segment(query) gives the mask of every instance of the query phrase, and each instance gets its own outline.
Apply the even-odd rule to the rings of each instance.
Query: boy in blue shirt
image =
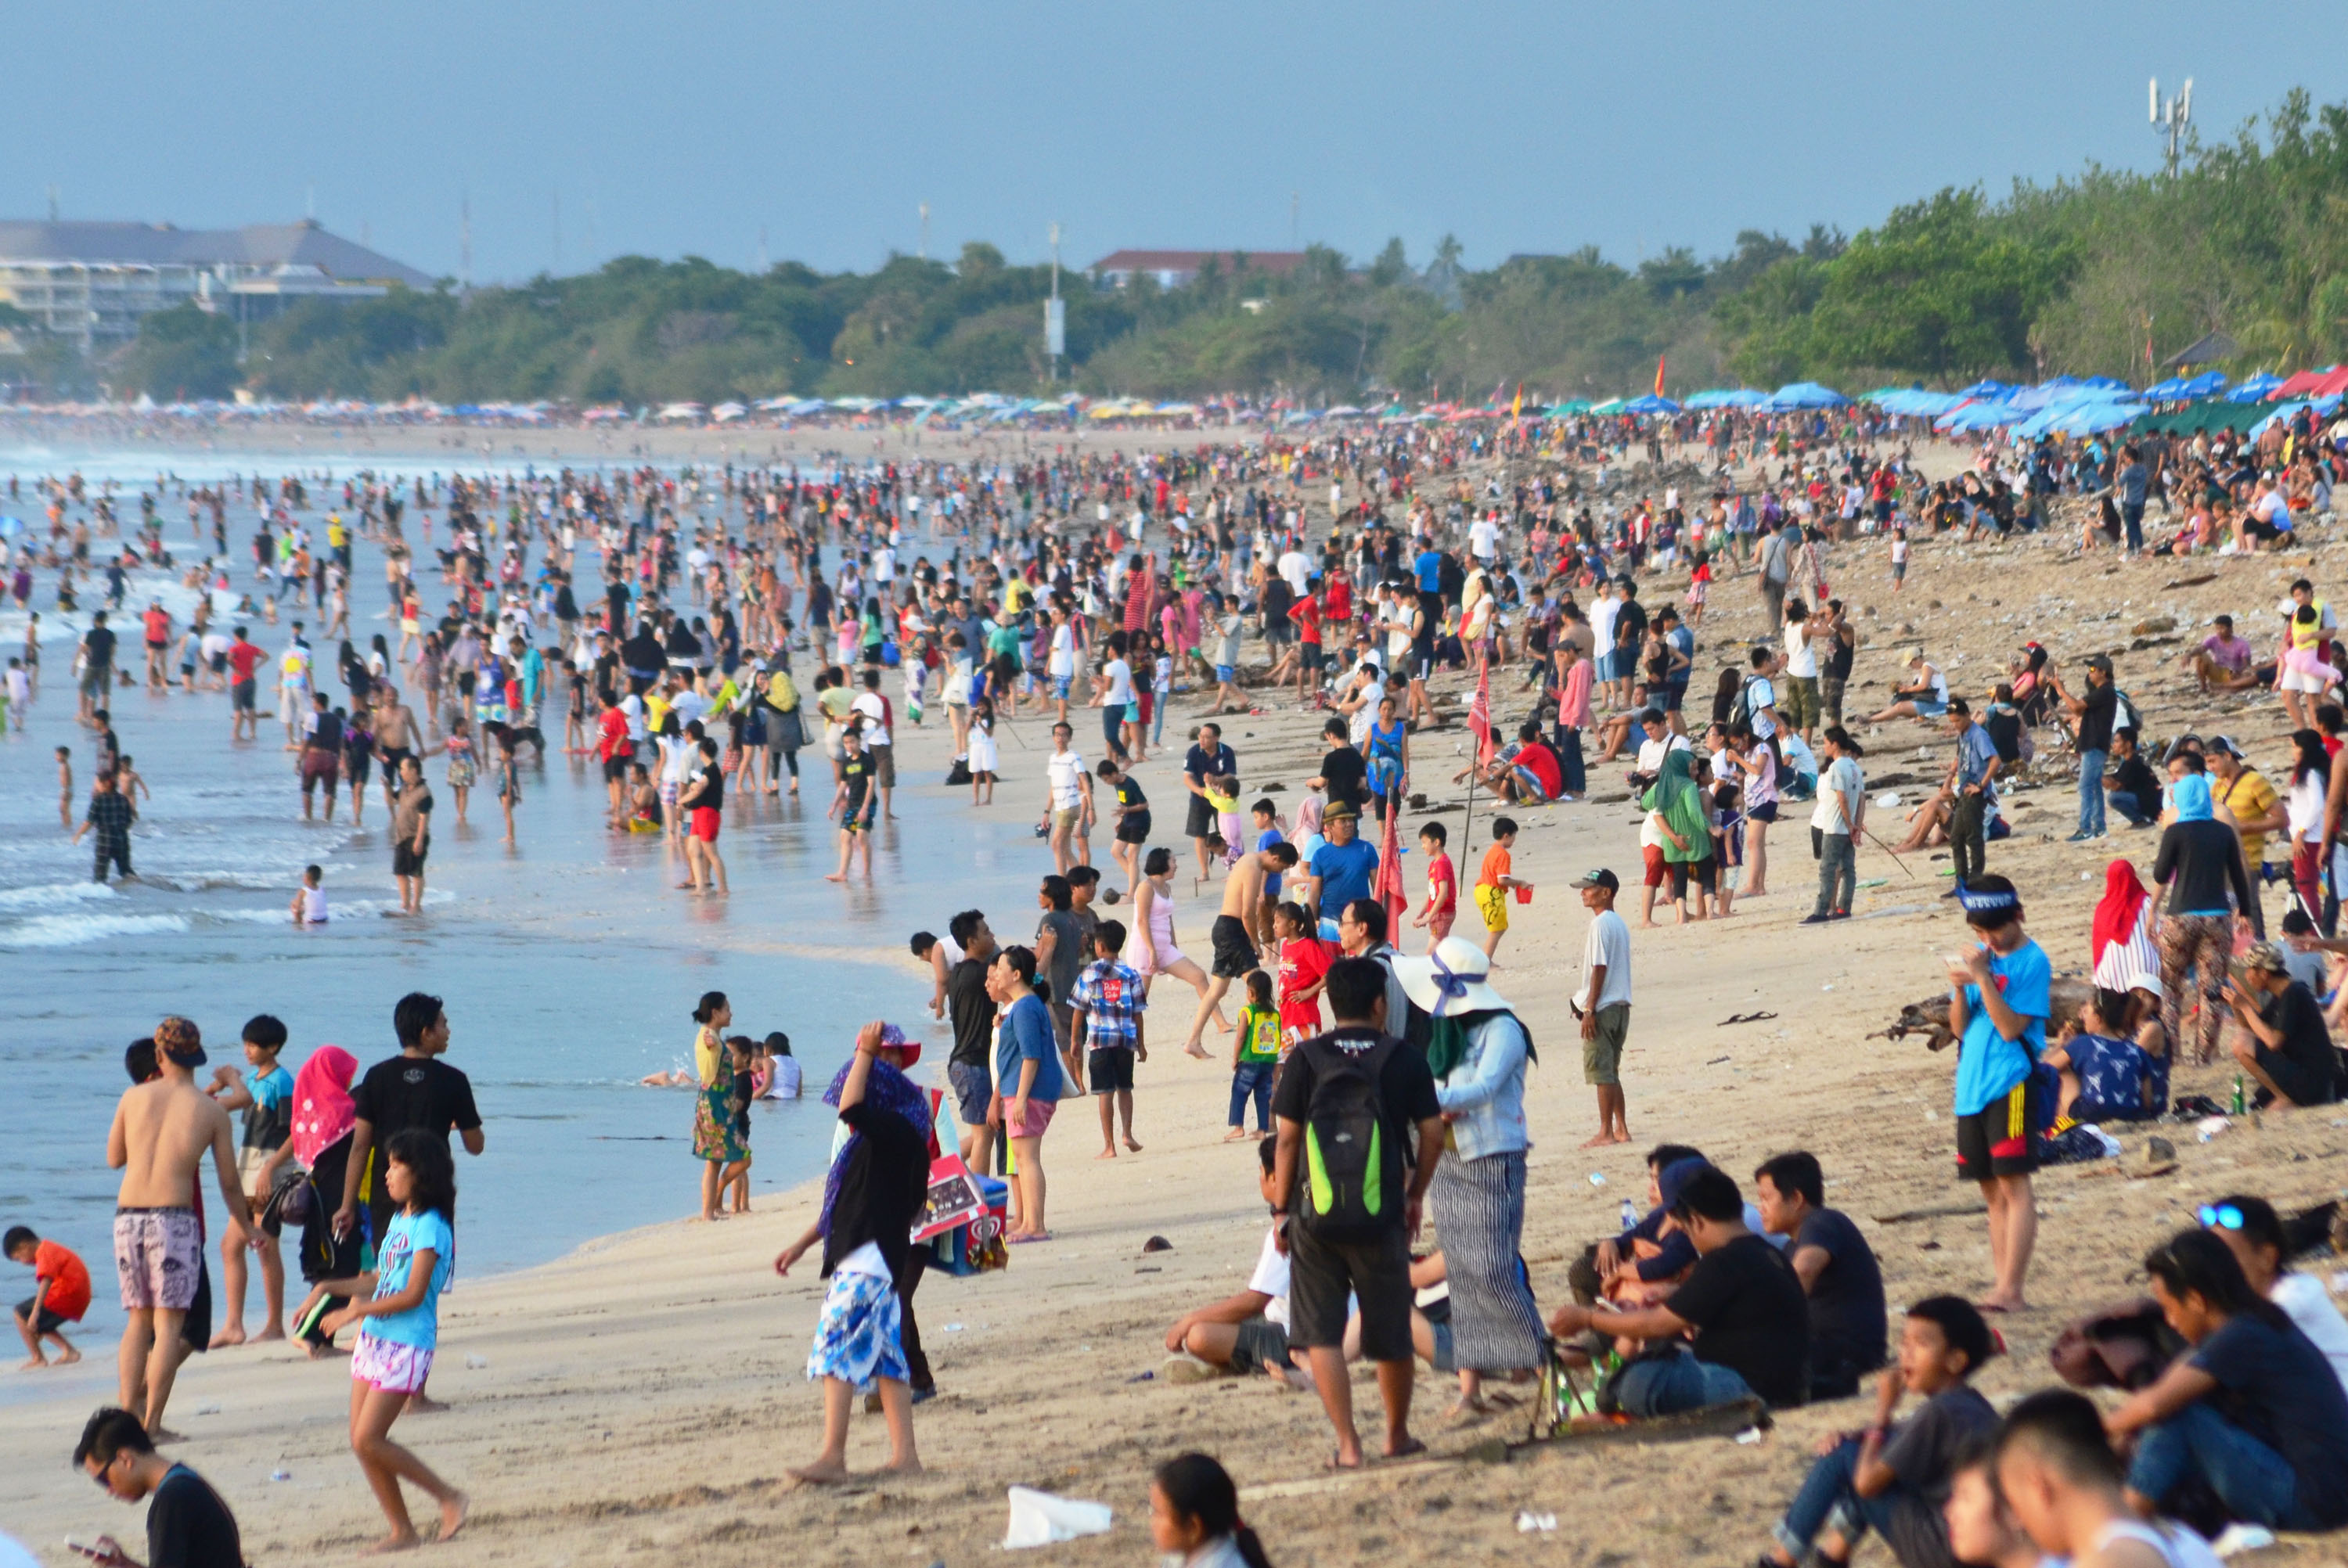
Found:
[[[278,1239],[283,1221],[272,1197],[300,1171],[290,1160],[294,1079],[277,1061],[289,1036],[285,1025],[273,1015],[256,1015],[243,1027],[242,1048],[250,1071],[242,1078],[227,1064],[215,1071],[211,1095],[224,1109],[243,1113],[239,1152],[240,1179],[256,1220],[266,1317],[255,1341],[283,1340],[284,1269]],[[246,1252],[236,1236],[225,1236],[222,1245],[225,1324],[209,1343],[214,1348],[242,1344],[248,1339],[243,1322],[247,1279]]]
[[[2025,935],[2018,894],[2007,877],[1979,876],[1961,894],[1966,921],[1982,941],[1967,953],[1949,955],[1948,973],[1952,987],[1949,1026],[1960,1040],[1954,1090],[1959,1176],[1979,1184],[1986,1204],[1995,1285],[1979,1307],[1993,1313],[2024,1309],[2024,1282],[2034,1242],[2035,1214],[2031,1176],[2038,1162],[2039,1095],[2033,1082],[2033,1069],[2044,1046],[2052,979],[2051,965],[2044,950]]]

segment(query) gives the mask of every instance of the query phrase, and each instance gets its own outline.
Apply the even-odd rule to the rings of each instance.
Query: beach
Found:
[[[448,856],[448,905],[326,958],[257,917],[233,933],[234,974],[206,921],[0,959],[63,1009],[34,1028],[100,1061],[130,1036],[199,988],[231,1040],[230,995],[297,1022],[295,1052],[339,1038],[367,1061],[388,1052],[388,1002],[413,984],[446,992],[468,1071],[468,1017],[497,1018],[481,1097],[492,1153],[459,1165],[469,1236],[518,1213],[540,1222],[444,1300],[436,1393],[452,1407],[401,1430],[475,1500],[467,1532],[434,1560],[553,1568],[661,1555],[678,1563],[747,1564],[795,1550],[860,1564],[988,1561],[1013,1484],[1110,1504],[1111,1533],[1039,1552],[1037,1562],[1128,1563],[1146,1555],[1148,1472],[1185,1448],[1214,1452],[1240,1482],[1246,1517],[1281,1564],[1375,1562],[1406,1551],[1601,1565],[1750,1562],[1824,1431],[1864,1423],[1864,1400],[1787,1410],[1756,1440],[1538,1445],[1494,1463],[1490,1440],[1525,1437],[1522,1411],[1446,1427],[1448,1380],[1420,1372],[1416,1422],[1432,1457],[1334,1476],[1319,1404],[1260,1379],[1170,1383],[1161,1336],[1181,1312],[1241,1287],[1264,1234],[1252,1143],[1223,1143],[1229,1068],[1180,1057],[1189,990],[1159,991],[1130,1156],[1096,1163],[1092,1106],[1071,1101],[1045,1146],[1055,1240],[1015,1249],[1007,1271],[926,1282],[916,1302],[941,1393],[915,1413],[928,1475],[813,1493],[779,1484],[816,1448],[819,1394],[801,1373],[822,1290],[809,1265],[778,1280],[771,1260],[812,1218],[826,1124],[813,1103],[787,1108],[806,1127],[771,1141],[762,1117],[757,1212],[716,1225],[686,1224],[692,1171],[681,1145],[579,1171],[579,1142],[641,1131],[682,1139],[689,1102],[621,1081],[683,1053],[694,994],[726,988],[749,1025],[789,1028],[816,1090],[867,1017],[923,1026],[929,1082],[948,1035],[926,1017],[929,979],[903,939],[974,903],[1007,940],[1024,938],[1046,854],[1030,833],[1044,785],[1015,743],[991,809],[936,784],[950,748],[934,728],[903,731],[901,816],[868,890],[814,883],[830,848],[818,804],[729,815],[730,907],[645,886],[659,862],[600,835],[597,785],[551,762],[524,818],[524,866],[470,852]],[[1964,939],[1939,857],[1861,850],[1856,919],[1805,930],[1816,876],[1798,818],[1774,835],[1773,892],[1724,922],[1634,931],[1628,1144],[1582,1153],[1594,1120],[1569,1009],[1586,919],[1567,884],[1598,865],[1636,880],[1635,821],[1617,765],[1592,768],[1590,801],[1518,810],[1517,873],[1539,886],[1513,917],[1494,979],[1534,1038],[1526,1261],[1544,1311],[1566,1299],[1564,1266],[1644,1194],[1643,1151],[1663,1140],[1695,1144],[1741,1183],[1771,1153],[1807,1147],[1879,1255],[1892,1303],[1989,1283],[1979,1195],[1952,1173],[1951,1054],[1868,1037],[1945,984],[1938,954]],[[2157,733],[2226,731],[2277,772],[2279,704],[2200,698],[2174,663],[2191,627],[2224,610],[2267,630],[2292,576],[2338,577],[2341,547],[2204,564],[2064,559],[2070,538],[1922,544],[1896,600],[1879,542],[1837,546],[1830,565],[1863,634],[1848,707],[1863,713],[1889,690],[1893,645],[1922,642],[1959,692],[1976,693],[2034,637],[2066,661],[2106,650]],[[2141,1290],[2140,1255],[2222,1192],[2260,1192],[2286,1210],[2339,1194],[2348,1119],[2335,1107],[2236,1118],[2206,1142],[2169,1123],[2179,1168],[2139,1180],[2145,1131],[2121,1132],[2124,1158],[2043,1172],[2033,1310],[2002,1319],[2009,1350],[1978,1381],[1995,1401],[2051,1384],[2045,1352],[2066,1320]],[[381,1530],[344,1442],[348,1368],[278,1346],[213,1352],[183,1370],[171,1410],[185,1457],[230,1499],[254,1564],[347,1555]],[[80,1368],[8,1379],[0,1408],[0,1519],[50,1564],[77,1561],[58,1542],[134,1523],[66,1463],[81,1417],[111,1396],[111,1342],[95,1319]],[[2113,854],[2149,862],[2153,834],[2072,845],[2070,785],[2054,781],[2012,795],[2014,837],[1990,845],[2059,974],[2086,968],[2088,916]],[[1247,787],[1294,804],[1318,757],[1318,716],[1278,702],[1228,730]],[[1913,800],[1951,753],[1941,730],[1898,719],[1866,739],[1869,784]],[[1464,871],[1457,722],[1415,736],[1416,786],[1448,822]],[[1701,631],[1700,678],[1763,622],[1750,577],[1716,584]],[[4,755],[10,842],[53,806],[46,747],[11,739]],[[79,1122],[46,1131],[42,1170],[97,1165],[109,1089],[93,1065]],[[533,1084],[513,1036],[560,1055],[563,1116],[527,1132]],[[1203,699],[1179,699],[1163,752],[1136,773],[1156,801],[1179,797],[1178,745]],[[386,897],[381,840],[331,844],[354,899]],[[152,725],[226,723],[223,701],[171,696]],[[2178,1067],[2172,1091],[2228,1097],[2232,1066]],[[1212,888],[1179,899],[1177,932],[1202,949]],[[1511,730],[1528,704],[1513,669],[1494,676],[1495,714]],[[857,1418],[850,1466],[880,1461],[880,1419]],[[222,904],[266,911],[263,886],[235,884]],[[2328,1547],[2302,1545],[2258,1561],[2336,1562]],[[291,993],[347,999],[296,1021]],[[202,787],[249,792],[251,774],[225,766]],[[255,814],[294,809],[289,776]],[[9,1160],[10,1195],[44,1179]],[[255,771],[278,763],[267,721]],[[186,742],[189,768],[226,749]]]

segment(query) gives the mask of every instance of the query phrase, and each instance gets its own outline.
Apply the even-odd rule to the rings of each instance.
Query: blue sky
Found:
[[[2194,78],[2197,125],[2220,138],[2302,85],[2321,102],[2348,97],[2348,55],[2276,48],[2271,27],[2237,26],[2203,4],[1718,5],[749,5],[718,0],[417,3],[386,7],[100,2],[17,8],[10,26],[15,67],[0,104],[0,216],[40,216],[54,184],[64,216],[230,225],[315,215],[328,226],[436,274],[458,270],[459,204],[469,193],[476,281],[511,280],[633,252],[751,265],[758,253],[860,270],[921,243],[920,204],[929,203],[931,254],[983,238],[1016,260],[1041,259],[1055,220],[1075,266],[1121,246],[1287,247],[1294,198],[1301,235],[1364,258],[1396,234],[1421,262],[1442,233],[1457,234],[1470,265],[1593,244],[1625,263],[1674,243],[1715,254],[1743,228],[1861,227],[1940,185],[2056,177],[2090,162],[2149,169],[2159,153],[2147,114],[2147,77]]]

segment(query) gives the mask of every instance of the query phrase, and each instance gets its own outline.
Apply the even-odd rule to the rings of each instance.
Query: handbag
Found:
[[[795,707],[791,710],[771,712],[768,719],[770,743],[787,751],[796,751],[805,744],[805,733],[799,710]]]

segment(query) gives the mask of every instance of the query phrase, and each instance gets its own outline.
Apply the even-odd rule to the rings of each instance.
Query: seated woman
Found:
[[[2205,1230],[2184,1231],[2144,1260],[2165,1319],[2192,1348],[2155,1381],[2104,1418],[2113,1439],[2137,1439],[2126,1482],[2129,1506],[2148,1518],[2189,1485],[2208,1490],[2230,1518],[2275,1530],[2328,1531],[2348,1523],[2348,1398],[2326,1360],[2283,1311],[2253,1290],[2227,1243]]]
[[[2137,1121],[2166,1114],[2168,1095],[2169,1044],[2161,1023],[2157,990],[2140,989],[2125,993],[2099,989],[2042,1061],[2058,1070],[2062,1086],[2057,1110],[2057,1126],[2082,1122]],[[2145,976],[2140,985],[2156,988],[2158,982]]]
[[[1869,723],[1882,723],[1896,717],[1910,717],[1929,723],[1941,719],[1948,713],[1949,692],[1945,675],[1926,661],[1921,646],[1908,648],[1902,655],[1908,676],[1892,692],[1893,701],[1885,710],[1871,716]]]
[[[1893,848],[1898,851],[1919,850],[1941,845],[1947,842],[1947,824],[1953,808],[1954,793],[1944,787],[1910,810],[1906,819],[1911,825],[1907,836]]]

